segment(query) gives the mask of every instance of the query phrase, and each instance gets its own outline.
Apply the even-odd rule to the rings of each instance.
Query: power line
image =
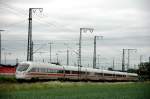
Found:
[[[22,16],[25,17],[28,15],[22,12],[26,12],[23,10],[19,11],[18,8],[14,7],[11,7],[10,5],[3,3],[4,6],[5,4],[5,8],[6,8],[10,11],[15,15],[20,16],[22,19]],[[56,27],[57,26],[51,23],[48,23],[48,22],[41,20],[43,21],[38,21],[42,19],[35,17],[35,21],[37,21],[37,22],[45,24],[46,25],[47,23],[48,26],[52,26]],[[20,9],[20,8],[19,7],[19,9]],[[44,22],[45,22],[46,23],[44,23]],[[15,23],[14,22],[14,24],[15,24]],[[10,23],[10,25],[11,25],[11,24]]]
[[[8,28],[16,26],[19,24],[23,24],[22,23],[26,21],[24,20],[20,20],[20,21],[9,24],[3,26],[3,28],[6,27],[4,28]]]
[[[22,16],[25,17],[27,16],[27,13],[23,13],[23,12],[27,12],[22,9],[21,11],[21,8],[19,8],[9,5],[5,3],[3,3],[3,6],[6,6],[3,8],[7,9],[6,8],[10,11],[15,15],[20,16],[22,19]],[[47,22],[47,20],[45,21],[40,19],[42,18],[38,16],[34,18],[35,21],[44,25],[51,26],[52,26],[56,29],[60,28],[58,26],[57,27],[58,23],[57,25],[54,24],[53,23],[53,22]],[[65,27],[66,26],[62,25],[59,24],[59,26],[61,27]],[[68,28],[66,28],[69,30],[72,30]],[[56,23],[58,22],[54,21]],[[40,20],[42,21],[39,21]],[[63,28],[61,28],[61,29],[62,29]]]
[[[26,14],[22,12],[26,12],[24,10],[20,11],[18,10],[21,8],[12,7],[12,6],[5,3],[2,3],[2,7],[3,5],[5,9],[13,13],[14,15],[18,17],[19,16],[21,17],[19,18],[26,17],[27,14]]]

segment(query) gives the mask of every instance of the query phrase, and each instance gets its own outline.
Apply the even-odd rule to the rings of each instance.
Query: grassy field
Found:
[[[107,83],[81,82],[66,82],[53,81],[49,82],[45,82],[27,83],[0,83],[0,99],[149,99],[150,97],[150,82],[136,83]]]
[[[9,83],[7,82],[12,83],[16,83],[17,82],[14,76],[4,76],[0,75],[0,84],[3,83]]]

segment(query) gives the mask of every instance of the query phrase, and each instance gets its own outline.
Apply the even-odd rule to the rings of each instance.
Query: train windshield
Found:
[[[29,65],[30,64],[19,64],[17,68],[18,71],[26,71],[28,69]]]

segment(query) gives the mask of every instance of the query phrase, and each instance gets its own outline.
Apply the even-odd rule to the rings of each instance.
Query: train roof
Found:
[[[86,68],[88,67],[81,67],[81,71],[93,72],[100,73],[112,74],[125,75],[137,76],[137,74],[135,73],[129,73],[125,72],[113,71],[106,70],[98,69],[88,68],[90,67]],[[78,67],[76,66],[64,66],[65,69],[68,70],[78,71]]]
[[[63,69],[63,66],[58,65],[54,64],[44,63],[39,62],[35,62],[25,61],[26,62],[22,62],[18,64],[29,64],[33,67],[36,67],[43,68],[41,67],[45,68],[49,67],[59,69]]]

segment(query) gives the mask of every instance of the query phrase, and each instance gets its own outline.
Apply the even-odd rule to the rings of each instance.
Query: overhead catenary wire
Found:
[[[3,3],[3,4],[4,7],[2,8],[6,9],[11,12],[18,17],[22,17],[20,18],[25,17],[27,19],[28,14],[23,12],[28,12],[24,10],[23,9],[12,6],[5,3]],[[58,26],[62,27],[66,27],[64,25],[60,25],[60,24],[55,25],[57,22],[55,21],[52,22],[53,21],[48,22],[44,20],[40,19],[43,18],[38,16],[33,18],[35,19],[34,20],[37,22],[49,27],[57,29],[60,27]],[[55,22],[55,24],[53,23]],[[7,25],[6,24],[6,26],[7,26]],[[69,29],[68,28],[68,30],[69,30]]]

